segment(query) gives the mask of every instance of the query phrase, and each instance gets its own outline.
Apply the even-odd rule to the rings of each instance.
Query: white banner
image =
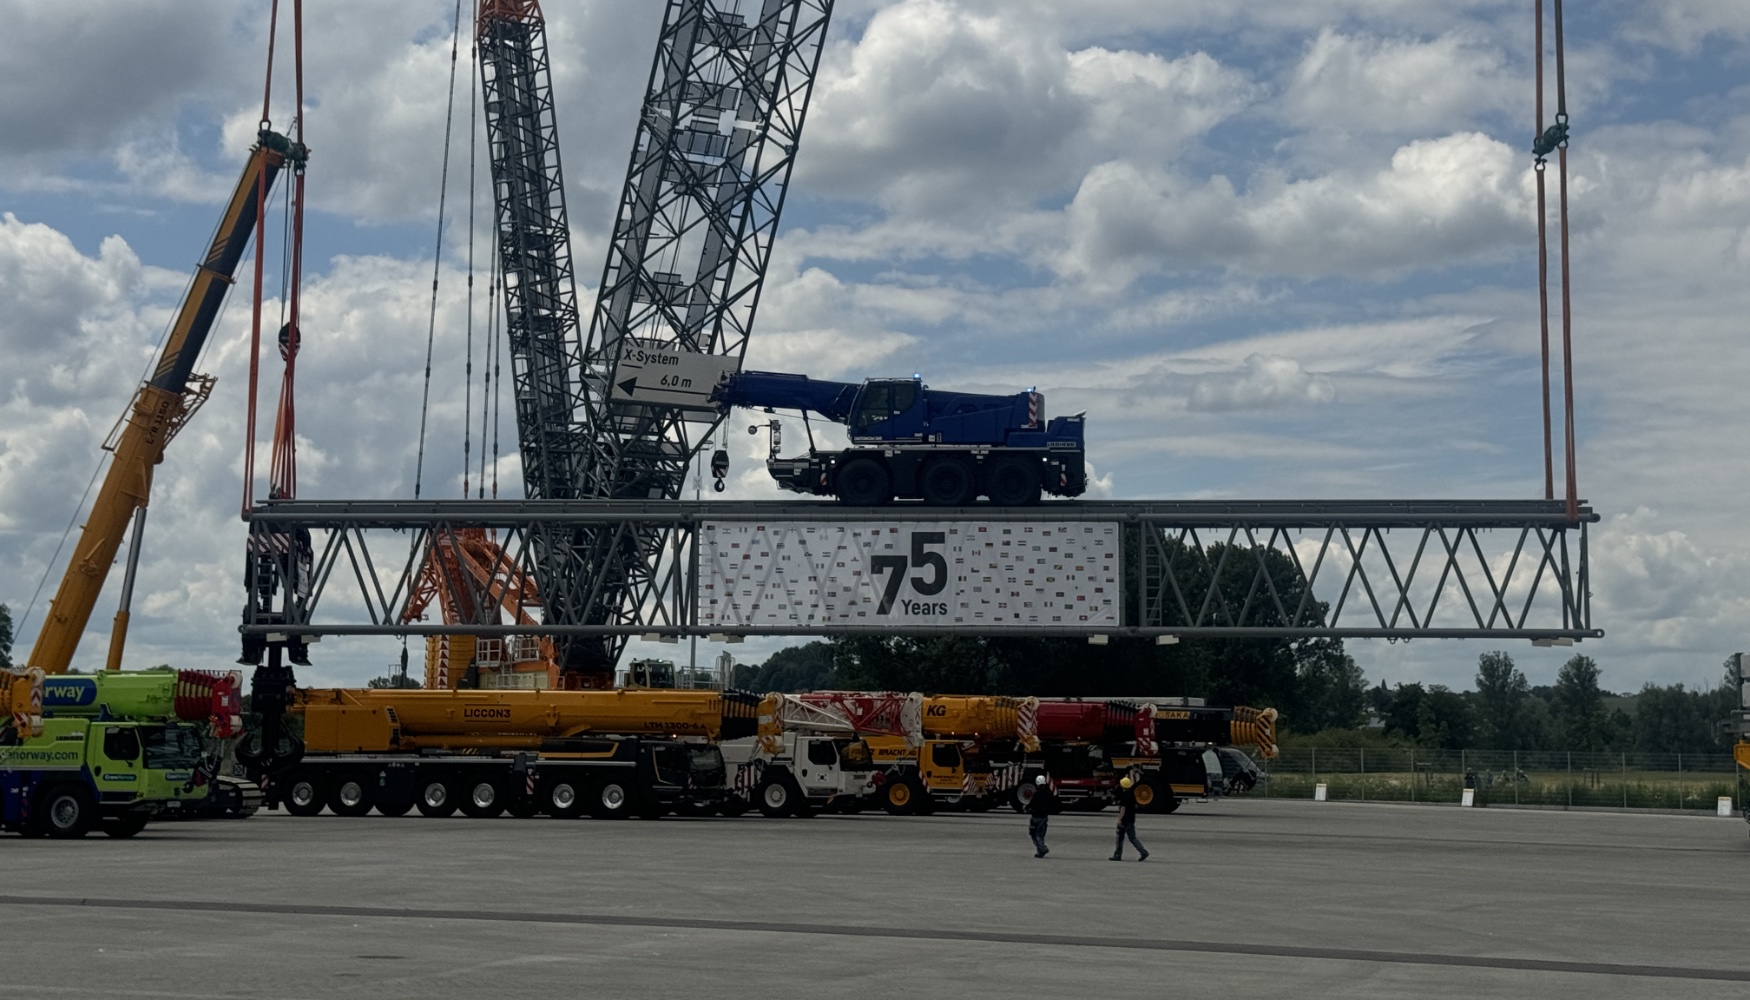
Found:
[[[917,522],[798,523],[704,522],[699,533],[700,582],[699,617],[701,625],[804,628],[811,625],[978,627],[996,630],[1042,626],[1119,626],[1120,526],[1109,523]]]

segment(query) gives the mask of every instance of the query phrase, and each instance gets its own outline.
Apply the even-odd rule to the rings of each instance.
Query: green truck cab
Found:
[[[39,670],[0,674],[10,710],[0,722],[0,828],[28,836],[79,838],[96,829],[116,838],[134,836],[156,815],[195,809],[208,795],[214,766],[205,749],[207,735],[230,736],[240,724],[240,675],[165,670],[44,677]]]

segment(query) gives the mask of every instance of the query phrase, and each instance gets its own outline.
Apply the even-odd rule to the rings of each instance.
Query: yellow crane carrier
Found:
[[[289,713],[303,718],[305,755],[297,765],[268,783],[267,802],[300,816],[314,816],[326,808],[340,816],[361,816],[374,809],[385,815],[403,815],[416,807],[425,816],[448,816],[458,810],[473,817],[548,814],[556,817],[658,815],[674,809],[701,813],[721,808],[727,793],[725,764],[715,741],[758,735],[761,697],[741,692],[638,690],[483,690],[307,689],[294,692]]]

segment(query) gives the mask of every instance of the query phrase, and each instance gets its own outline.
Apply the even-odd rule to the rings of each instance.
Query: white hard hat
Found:
[[[1036,785],[1043,786],[1048,783],[1048,778],[1045,774],[1041,774],[1036,777],[1035,781]]]

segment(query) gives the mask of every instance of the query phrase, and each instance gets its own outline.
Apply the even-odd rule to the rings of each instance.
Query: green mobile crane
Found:
[[[113,837],[132,837],[153,817],[205,808],[217,769],[217,757],[207,752],[207,737],[230,738],[241,730],[241,674],[162,670],[47,676],[39,669],[7,669],[0,673],[0,692],[7,713],[0,720],[0,828],[32,837],[78,838],[97,828]]]

